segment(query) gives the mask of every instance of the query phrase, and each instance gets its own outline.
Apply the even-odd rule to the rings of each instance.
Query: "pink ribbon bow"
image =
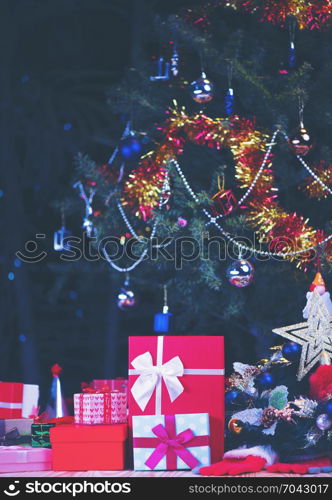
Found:
[[[142,448],[156,447],[156,448],[145,463],[152,470],[157,466],[164,456],[166,456],[167,469],[172,470],[177,470],[177,456],[180,458],[192,469],[201,463],[196,458],[186,447],[188,445],[191,447],[207,446],[209,443],[209,436],[194,436],[193,432],[189,428],[176,435],[175,426],[175,416],[166,415],[165,418],[165,426],[160,424],[151,429],[157,438],[134,438],[134,447],[144,447]]]

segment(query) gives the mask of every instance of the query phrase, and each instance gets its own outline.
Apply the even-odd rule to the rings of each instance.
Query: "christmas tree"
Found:
[[[108,90],[109,111],[114,118],[114,134],[107,139],[113,144],[102,160],[95,161],[83,153],[77,157],[77,180],[81,182],[87,195],[93,191],[92,213],[84,223],[92,225],[97,244],[106,236],[118,237],[122,244],[132,242],[138,257],[150,246],[170,244],[149,253],[142,263],[124,257],[115,261],[122,270],[132,267],[129,284],[141,303],[128,316],[137,319],[144,309],[144,327],[152,330],[154,314],[163,307],[163,287],[167,285],[169,309],[173,314],[173,329],[179,333],[223,333],[227,336],[228,359],[255,359],[272,343],[271,328],[294,321],[294,307],[303,305],[303,295],[309,284],[318,262],[327,280],[330,266],[328,244],[319,244],[330,234],[327,208],[329,192],[304,168],[296,154],[328,184],[330,152],[328,139],[329,97],[323,90],[329,74],[328,51],[330,46],[327,29],[296,29],[293,19],[274,26],[250,14],[225,7],[225,2],[211,3],[193,2],[180,8],[174,5],[152,7],[146,2],[135,2],[135,18],[145,22],[134,22],[132,54],[130,64],[122,79]],[[308,152],[304,156],[292,142],[301,124],[306,127]],[[245,274],[241,283],[232,281],[231,272]],[[124,273],[115,273],[119,290],[125,279]],[[232,243],[231,237],[244,242],[244,247]],[[131,319],[122,317],[123,324],[131,327]],[[241,258],[250,262],[237,270]],[[78,200],[83,215],[87,205]],[[298,255],[282,257],[295,249]],[[259,178],[253,183],[262,164],[263,169]],[[219,229],[209,217],[217,218]],[[269,147],[273,135],[272,155]]]
[[[153,315],[155,332],[186,334],[221,334],[225,336],[228,368],[237,359],[236,372],[229,380],[228,402],[246,409],[248,397],[257,398],[255,380],[267,402],[259,421],[266,435],[274,435],[278,419],[282,421],[281,427],[304,411],[309,419],[294,438],[298,446],[314,432],[311,420],[325,415],[321,406],[312,405],[309,399],[288,400],[288,394],[307,393],[308,380],[302,377],[316,364],[301,360],[301,384],[296,383],[295,374],[300,358],[301,337],[276,347],[273,354],[254,366],[249,364],[280,340],[272,331],[293,340],[282,325],[299,323],[305,305],[304,294],[318,268],[328,280],[331,264],[330,224],[327,209],[330,190],[329,97],[324,91],[332,69],[328,59],[331,44],[328,38],[329,12],[315,2],[310,2],[310,9],[292,12],[292,1],[283,9],[273,1],[259,20],[260,3],[240,2],[191,2],[189,6],[149,6],[148,2],[136,1],[131,63],[121,80],[108,90],[108,106],[115,121],[114,134],[108,139],[113,145],[104,161],[96,161],[83,152],[76,157],[75,189],[80,193],[84,229],[110,272],[118,276],[118,308],[129,313],[120,317],[121,325],[132,334],[131,328],[143,310],[145,334],[153,331]],[[314,447],[322,437],[322,428],[315,426]],[[267,368],[282,365],[273,378]],[[242,434],[243,423],[238,416],[236,429]],[[287,425],[284,442],[290,439]]]

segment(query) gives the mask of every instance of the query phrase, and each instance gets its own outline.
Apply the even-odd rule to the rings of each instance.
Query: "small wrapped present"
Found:
[[[125,463],[125,441],[127,437],[127,424],[116,424],[114,425],[61,425],[53,427],[50,431],[53,455],[53,470],[58,471],[64,470],[68,471],[119,470],[123,470]]]
[[[209,413],[210,419],[211,437],[210,441],[212,462],[216,462],[222,459],[223,455],[224,435],[224,348],[223,337],[219,336],[137,336],[129,337],[129,426],[131,426],[131,415],[168,415],[198,413]]]
[[[31,443],[31,427],[33,423],[33,419],[26,419],[22,418],[20,419],[0,419],[0,446],[14,446]]]
[[[38,385],[27,384],[7,382],[0,382],[0,418],[28,418],[37,415],[38,411],[38,407],[39,389]]]
[[[97,391],[88,387],[83,393],[74,394],[74,406],[75,424],[110,424],[125,423],[127,420],[127,397],[126,393],[120,392],[109,392],[109,388],[106,388],[101,391]]]
[[[34,471],[38,472],[52,469],[52,450],[40,448],[36,448],[21,446],[2,446],[0,449],[0,469],[1,473],[12,472],[23,472]]]
[[[32,424],[31,431],[31,443],[32,447],[51,448],[50,433],[50,429],[55,426],[55,423],[36,423]]]
[[[128,380],[124,378],[120,378],[112,379],[95,379],[91,381],[90,386],[92,388],[96,390],[100,390],[106,387],[108,387],[110,391],[116,391],[123,392],[127,393],[128,385]]]
[[[171,470],[192,469],[198,466],[210,464],[210,442],[209,415],[205,413],[194,414],[147,416],[133,416],[133,438],[134,470]]]
[[[31,443],[32,447],[36,447],[51,448],[50,433],[50,429],[56,425],[66,425],[74,423],[74,417],[70,416],[50,419],[49,420],[47,412],[43,412],[42,414],[35,418],[35,420],[31,427]]]

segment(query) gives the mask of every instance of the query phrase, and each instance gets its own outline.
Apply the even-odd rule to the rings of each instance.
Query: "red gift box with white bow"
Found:
[[[195,413],[208,413],[210,417],[210,442],[212,463],[219,460],[223,457],[224,428],[224,341],[222,336],[137,336],[129,338],[129,416],[140,415],[169,415]]]

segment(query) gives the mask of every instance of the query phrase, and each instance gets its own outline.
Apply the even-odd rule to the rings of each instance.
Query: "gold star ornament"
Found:
[[[324,301],[316,289],[308,301],[308,321],[280,328],[273,329],[273,332],[302,346],[301,356],[297,375],[297,379],[300,380],[318,363],[323,364],[331,364],[332,354],[332,317],[329,312]]]

